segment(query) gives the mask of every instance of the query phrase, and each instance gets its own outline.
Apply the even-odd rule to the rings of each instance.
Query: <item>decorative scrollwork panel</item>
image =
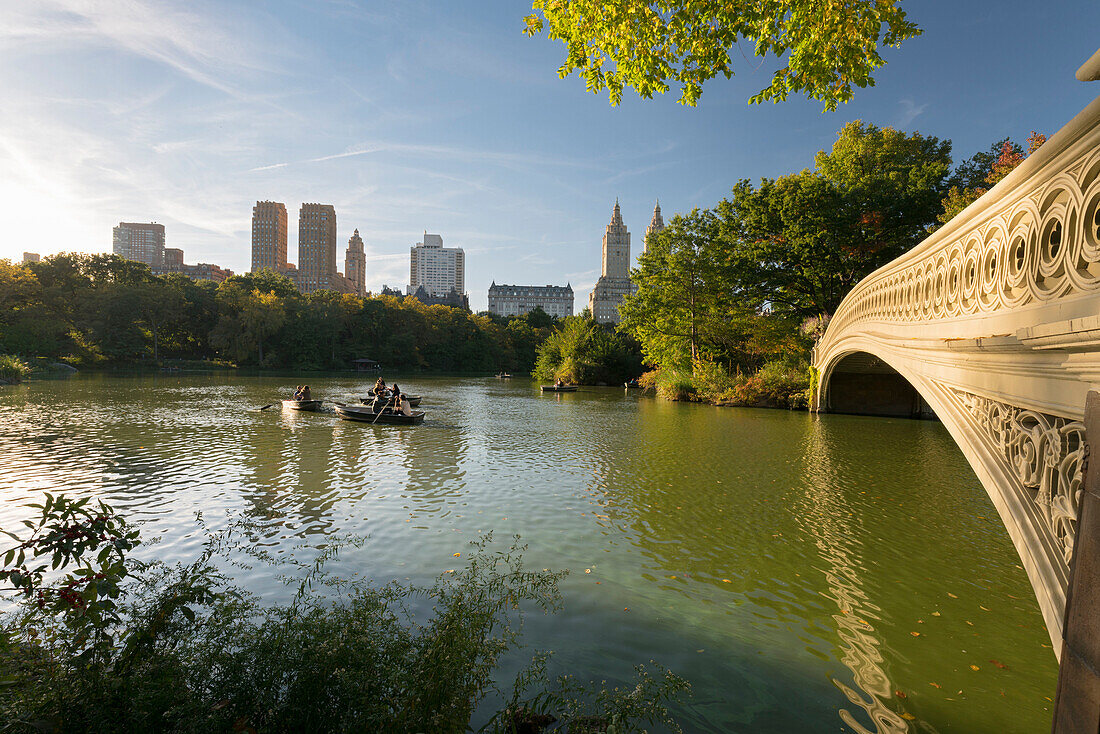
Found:
[[[955,389],[956,396],[992,446],[997,449],[1021,484],[1031,493],[1031,497],[1067,565],[1072,557],[1078,507],[1082,486],[1082,465],[1085,454],[1085,431],[1083,423],[1020,408],[961,391]]]

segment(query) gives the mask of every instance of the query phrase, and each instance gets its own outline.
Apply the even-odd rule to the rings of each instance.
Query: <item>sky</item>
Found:
[[[565,55],[561,43],[522,35],[528,3],[493,0],[371,2],[350,0],[273,0],[247,2],[119,0],[36,0],[0,4],[0,258],[21,259],[23,252],[110,252],[112,227],[121,221],[155,221],[166,225],[166,246],[183,248],[186,262],[212,262],[242,273],[249,269],[251,209],[256,200],[279,200],[288,206],[288,259],[297,261],[297,211],[302,202],[332,203],[338,218],[338,263],[354,228],[366,241],[368,290],[407,285],[409,249],[427,230],[466,250],[466,281],[473,310],[485,309],[489,283],[573,285],[579,312],[599,274],[602,236],[617,197],[637,255],[657,197],[666,216],[716,205],[739,180],[779,176],[812,166],[814,152],[831,147],[838,130],[853,119],[951,140],[957,161],[1007,136],[1022,142],[1032,130],[1053,134],[1100,93],[1100,82],[1078,83],[1073,72],[1099,47],[1100,1],[1062,0],[1040,3],[1011,0],[903,0],[901,5],[925,33],[895,49],[886,49],[875,87],[857,90],[854,101],[826,114],[820,102],[793,98],[781,104],[747,105],[779,63],[735,49],[735,78],[709,81],[697,108],[678,105],[676,91],[645,101],[628,90],[620,107],[585,90],[583,79],[556,75]]]

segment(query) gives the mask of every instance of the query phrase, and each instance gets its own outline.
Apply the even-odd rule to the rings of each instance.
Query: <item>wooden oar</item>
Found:
[[[275,404],[267,404],[255,410],[259,411],[263,411],[273,406]]]

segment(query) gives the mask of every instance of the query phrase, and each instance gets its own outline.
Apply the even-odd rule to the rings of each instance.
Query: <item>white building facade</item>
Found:
[[[464,251],[460,248],[445,248],[441,235],[424,233],[423,242],[410,248],[410,280],[407,292],[411,295],[421,286],[432,296],[445,296],[452,291],[461,295],[465,293],[464,272],[465,268]]]
[[[570,284],[564,287],[551,285],[537,286],[496,284],[492,282],[488,292],[488,309],[491,314],[507,317],[524,315],[538,307],[553,317],[564,318],[573,314],[574,294]]]

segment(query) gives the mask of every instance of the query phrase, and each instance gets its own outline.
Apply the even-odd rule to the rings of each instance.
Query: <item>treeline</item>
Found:
[[[754,184],[742,179],[716,207],[674,216],[665,229],[651,238],[632,277],[639,290],[622,305],[620,330],[638,339],[647,363],[656,368],[644,378],[667,397],[728,404],[802,407],[808,399],[810,348],[845,295],[866,275],[908,250],[1002,178],[1026,157],[1022,147],[1005,139],[952,169],[950,141],[855,122],[841,130],[831,150],[818,152],[811,169]],[[1042,136],[1031,134],[1028,155],[1042,143]]]
[[[287,277],[269,270],[234,276],[220,284],[192,280],[180,274],[156,277],[146,265],[115,256],[65,253],[21,266],[0,259],[0,353],[60,359],[82,366],[156,364],[169,360],[201,360],[267,368],[348,369],[356,358],[374,359],[389,369],[445,371],[531,371],[538,346],[550,332],[554,320],[540,310],[519,318],[506,319],[389,296],[360,297],[328,291],[301,294]]]

